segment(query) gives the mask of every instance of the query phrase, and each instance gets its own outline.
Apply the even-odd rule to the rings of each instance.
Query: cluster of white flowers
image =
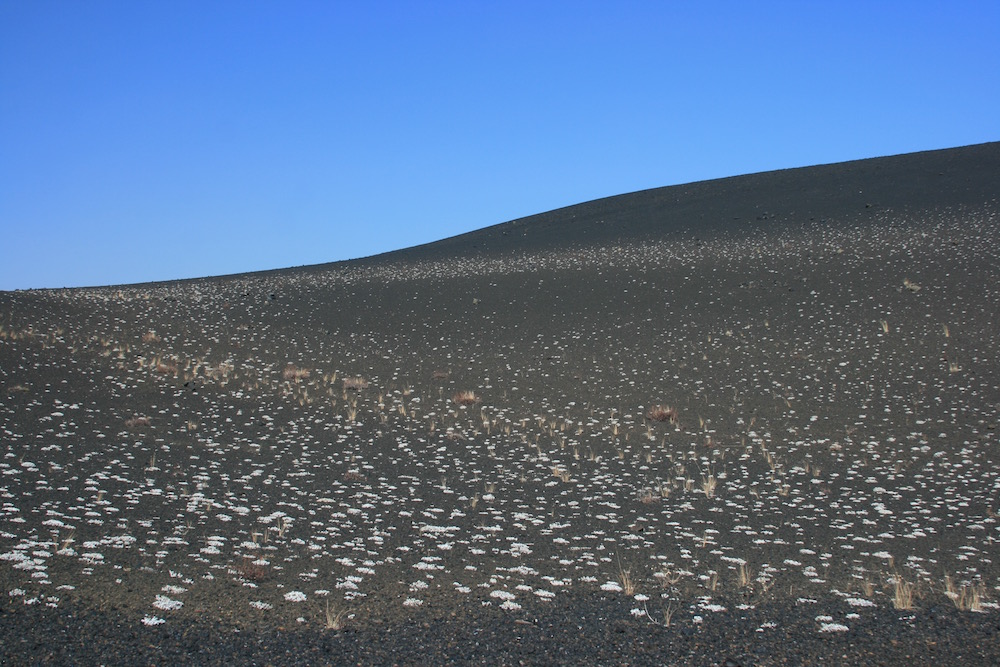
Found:
[[[183,606],[183,602],[166,597],[162,595],[157,595],[153,604],[155,608],[166,611],[170,611],[179,609]]]

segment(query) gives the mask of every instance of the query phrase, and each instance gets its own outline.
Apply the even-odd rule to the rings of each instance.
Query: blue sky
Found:
[[[738,174],[1000,140],[1000,2],[940,2],[185,2],[0,0],[0,289],[115,284],[242,272],[354,258],[423,243],[559,207],[636,190]]]

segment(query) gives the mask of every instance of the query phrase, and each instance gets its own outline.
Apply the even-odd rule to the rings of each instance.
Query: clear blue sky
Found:
[[[0,289],[95,285],[214,275],[354,258],[406,247],[591,199],[648,188],[738,174],[1000,140],[1000,2],[681,2],[419,2],[189,2],[0,0]]]

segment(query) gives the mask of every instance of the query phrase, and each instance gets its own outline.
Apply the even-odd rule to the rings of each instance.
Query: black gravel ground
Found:
[[[930,665],[935,664],[1000,665],[1000,624],[995,614],[961,614],[952,608],[937,606],[906,613],[883,612],[871,617],[844,633],[816,634],[816,623],[796,607],[781,609],[772,606],[731,614],[700,624],[680,622],[669,628],[631,622],[624,609],[583,599],[558,602],[536,618],[515,621],[467,608],[443,618],[379,623],[337,631],[275,628],[240,630],[219,623],[186,621],[148,629],[114,612],[65,608],[57,611],[6,606],[0,613],[0,653],[6,665],[59,664],[349,665],[484,664],[511,665],[756,665]],[[779,619],[780,629],[759,630],[762,621]]]

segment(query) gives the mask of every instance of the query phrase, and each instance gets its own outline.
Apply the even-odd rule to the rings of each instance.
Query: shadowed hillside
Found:
[[[622,195],[518,220],[420,247],[351,262],[190,281],[104,288],[0,293],[0,496],[0,631],[6,660],[38,662],[253,660],[274,663],[555,663],[786,664],[952,661],[985,664],[1000,659],[998,411],[1000,399],[996,313],[1000,312],[1000,143],[733,178]]]

